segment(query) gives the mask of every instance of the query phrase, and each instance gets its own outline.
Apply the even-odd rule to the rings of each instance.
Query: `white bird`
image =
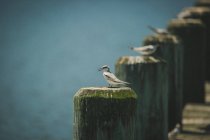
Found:
[[[164,35],[166,35],[170,33],[165,29],[159,28],[155,28],[151,26],[148,26],[148,28],[157,34]]]
[[[109,84],[109,87],[117,87],[126,86],[131,83],[125,82],[123,81],[118,79],[114,74],[110,72],[110,68],[106,65],[102,66],[100,69],[99,67],[99,71],[103,71],[103,75],[105,79]]]
[[[147,56],[153,54],[157,49],[158,46],[156,45],[146,45],[148,46],[136,47],[130,47],[130,49],[136,52],[142,54],[140,55]]]
[[[168,133],[168,140],[175,140],[178,133],[179,135],[180,131],[180,124],[176,124],[175,128],[171,131]]]
[[[177,17],[179,19],[193,18],[192,17],[192,16],[190,12],[186,10],[184,10],[178,14]]]

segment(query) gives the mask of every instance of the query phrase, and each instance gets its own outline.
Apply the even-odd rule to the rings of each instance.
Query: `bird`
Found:
[[[193,18],[192,17],[192,16],[190,12],[186,10],[184,10],[178,14],[177,17],[179,19]]]
[[[177,133],[178,134],[179,134],[181,130],[180,129],[180,124],[178,124],[180,123],[176,124],[175,128],[168,133],[168,139],[171,140],[176,140]]]
[[[130,47],[130,49],[138,53],[139,53],[144,56],[148,56],[154,53],[157,49],[158,45],[145,45],[147,46],[137,47]]]
[[[170,33],[165,29],[159,28],[155,28],[151,26],[148,25],[148,28],[157,34],[164,35],[166,35]]]
[[[103,72],[103,76],[108,83],[109,85],[109,87],[120,87],[129,85],[130,83],[120,80],[111,72],[109,66],[107,65],[103,65],[102,67],[98,69],[98,70]]]

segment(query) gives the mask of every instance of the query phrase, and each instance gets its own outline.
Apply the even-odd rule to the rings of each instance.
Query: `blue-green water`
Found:
[[[85,0],[1,0],[0,7],[0,75],[1,79],[0,84],[0,140],[72,140],[73,106],[72,97],[80,87],[97,86],[102,86],[107,85],[102,76],[96,69],[104,64],[109,64],[113,72],[115,62],[121,55],[138,55],[127,48],[129,44],[140,45],[145,36],[152,33],[145,26],[152,25],[156,27],[165,27],[170,19],[174,17],[182,8],[193,5],[194,0],[185,1],[163,0]]]

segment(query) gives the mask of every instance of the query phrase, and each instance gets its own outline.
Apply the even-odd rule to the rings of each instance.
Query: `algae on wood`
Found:
[[[168,30],[173,34],[177,36],[181,41],[183,45],[183,105],[184,105],[189,102],[198,102],[203,103],[204,101],[204,67],[205,63],[204,59],[205,49],[206,40],[205,31],[205,27],[201,20],[193,19],[173,19],[175,20],[171,20],[168,26]]]
[[[147,57],[139,56],[125,56],[118,59],[116,63],[116,75],[121,79],[130,82],[132,88],[137,94],[139,98],[137,100],[137,105],[136,126],[136,130],[137,136],[136,134],[135,140],[167,140],[168,125],[167,123],[168,107],[167,109],[168,103],[168,83],[167,64],[161,60],[151,56]]]
[[[210,81],[210,54],[209,56],[210,52],[210,8],[204,7],[188,7],[190,8],[186,8],[182,11],[184,12],[188,12],[190,14],[186,17],[188,18],[195,19],[199,19],[205,24],[206,28],[206,38],[207,38],[206,40],[205,55],[204,54],[205,58],[205,80],[206,80]],[[209,3],[210,5],[210,0]]]
[[[137,96],[135,92],[129,88],[125,87],[126,88],[115,88],[97,87],[99,88],[92,87],[87,88],[82,88],[75,94],[74,99],[74,140],[134,140],[135,133],[134,128],[135,130],[135,118],[134,118],[136,111],[137,100]]]
[[[155,44],[160,44],[156,52],[155,51],[155,55],[167,61],[168,67],[169,80],[168,85],[169,90],[168,99],[168,131],[170,131],[175,127],[177,123],[181,124],[182,122],[182,96],[183,92],[182,85],[182,72],[183,66],[182,60],[183,56],[182,48],[183,48],[179,43],[178,39],[174,36],[169,34],[167,35],[153,35],[149,36],[144,39],[144,45]]]

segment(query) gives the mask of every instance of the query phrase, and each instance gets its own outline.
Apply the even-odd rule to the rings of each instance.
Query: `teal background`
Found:
[[[167,0],[75,0],[1,0],[0,3],[0,92],[0,140],[72,140],[73,114],[73,96],[81,87],[96,86],[105,86],[107,85],[102,76],[97,70],[100,66],[106,64],[110,65],[112,71],[114,71],[114,65],[117,59],[123,55],[137,55],[136,53],[129,50],[127,45],[132,45],[139,46],[146,35],[150,35],[151,31],[147,29],[147,25],[164,28],[170,19],[175,17],[178,12],[184,7],[193,5],[194,0],[183,1]]]

